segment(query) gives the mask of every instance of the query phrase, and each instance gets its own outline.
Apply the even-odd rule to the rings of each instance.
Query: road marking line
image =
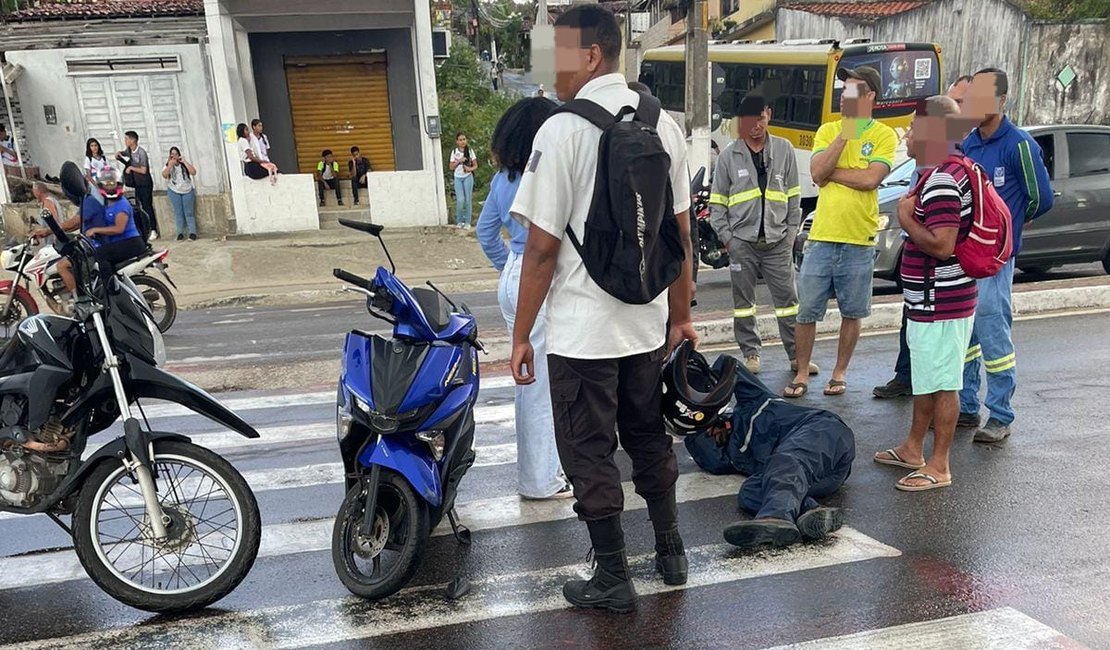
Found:
[[[900,650],[910,648],[958,648],[962,650],[1042,650],[1053,648],[1076,650],[1084,647],[1052,628],[1012,608],[1007,607],[940,619],[902,625],[776,647],[769,650]]]
[[[514,494],[462,503],[457,508],[461,522],[474,532],[565,520],[576,517],[572,500],[527,501]],[[67,550],[0,558],[0,590],[44,585],[84,578],[85,574],[73,551]],[[290,554],[330,550],[334,517],[316,519],[264,526],[258,557],[276,557]],[[676,500],[680,503],[735,495],[743,479],[738,476],[717,476],[697,472],[680,475],[676,487]],[[625,495],[625,511],[646,509],[646,503],[635,492],[632,482],[622,483]],[[432,534],[438,536],[451,534],[450,526],[444,521]],[[337,498],[334,507],[337,512],[341,502]]]
[[[473,580],[471,593],[454,603],[442,597],[443,585],[430,585],[403,590],[389,600],[373,603],[350,597],[114,629],[19,644],[25,650],[52,648],[111,649],[155,640],[166,647],[195,647],[199,642],[208,647],[244,647],[299,648],[502,618],[571,608],[561,595],[561,585],[568,577],[585,576],[586,568],[582,563]],[[691,568],[687,584],[676,587],[667,586],[654,575],[654,554],[642,554],[629,559],[639,595],[644,596],[901,555],[900,551],[846,527],[825,544],[807,545],[757,554],[744,554],[724,543],[687,548]]]
[[[341,462],[315,464],[297,467],[287,467],[259,470],[248,470],[240,472],[255,494],[281,489],[312,488],[327,485],[344,483],[345,471]],[[476,459],[473,467],[491,467],[516,464],[517,460],[517,443],[505,443],[475,447]],[[7,512],[0,512],[0,521],[38,516]],[[142,502],[137,500],[133,503],[125,501],[126,505],[137,505]],[[544,503],[544,501],[531,501],[522,503]],[[681,443],[680,439],[675,439],[675,444]],[[486,513],[478,513],[479,518]]]
[[[223,398],[219,394],[215,397],[227,408],[238,413],[255,409],[274,408],[284,408],[334,403],[336,398],[336,389],[326,391],[292,394],[275,394],[252,397],[237,397]],[[194,411],[177,404],[166,402],[157,402],[143,408],[148,418],[177,417],[197,415]],[[511,377],[498,376],[481,380],[481,389],[486,391],[506,389],[515,385]]]

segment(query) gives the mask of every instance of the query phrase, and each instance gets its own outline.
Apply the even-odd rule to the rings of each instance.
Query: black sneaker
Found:
[[[974,413],[965,413],[961,412],[958,417],[957,424],[957,428],[978,428],[980,425],[980,418],[978,414]]]
[[[822,507],[817,507],[802,514],[797,520],[797,527],[803,538],[807,540],[818,540],[826,538],[829,534],[841,528],[843,524],[843,513],[840,508]]]
[[[724,537],[727,542],[735,546],[750,549],[768,545],[778,548],[789,546],[800,542],[802,538],[798,527],[792,522],[776,519],[761,519],[757,520],[748,520],[737,522],[725,528]]]
[[[344,204],[342,200],[340,198],[338,201],[338,205],[341,206],[345,205]]]
[[[902,382],[897,379],[893,379],[883,385],[874,387],[873,392],[874,397],[880,399],[889,399],[912,395],[912,386]]]
[[[197,239],[197,235],[195,234],[190,234],[189,236],[189,240],[192,241],[196,241]]]
[[[186,237],[182,234],[178,234],[176,238],[176,241],[183,241],[185,238]]]

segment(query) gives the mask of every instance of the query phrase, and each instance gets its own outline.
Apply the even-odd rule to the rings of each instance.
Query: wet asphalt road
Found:
[[[177,320],[165,337],[170,361],[176,368],[215,370],[261,364],[274,364],[337,359],[342,349],[344,335],[354,327],[376,332],[389,331],[386,325],[369,317],[361,300],[353,298],[345,303],[283,307],[234,307],[180,312]],[[733,309],[730,278],[727,269],[713,270],[701,269],[695,317],[728,317]],[[451,298],[470,307],[476,315],[483,338],[507,336],[495,290],[480,293],[453,294]],[[1036,278],[1019,272],[1014,280],[1019,283],[1106,275],[1100,264],[1066,266]],[[875,296],[896,296],[899,290],[893,283],[875,280]],[[771,306],[771,299],[765,285],[761,281],[757,286],[757,299],[760,306]]]
[[[892,487],[902,471],[872,464],[870,453],[897,444],[909,423],[910,401],[879,402],[870,397],[870,387],[888,379],[898,340],[889,334],[862,338],[845,398],[824,398],[817,390],[804,403],[837,410],[856,431],[858,456],[848,485],[830,501],[847,509],[847,527],[835,541],[771,553],[741,555],[722,545],[721,529],[736,517],[735,495],[741,477],[710,477],[700,472],[680,445],[680,516],[693,571],[689,588],[663,593],[643,561],[633,560],[641,596],[638,612],[624,617],[565,609],[558,591],[565,577],[581,568],[588,545],[584,527],[572,519],[569,502],[525,503],[516,499],[511,390],[503,379],[488,376],[478,412],[478,465],[464,479],[459,498],[462,519],[475,530],[473,547],[460,547],[448,534],[432,537],[422,568],[404,593],[377,605],[350,598],[334,573],[329,553],[330,525],[343,493],[335,471],[334,412],[327,392],[221,395],[264,434],[259,442],[235,439],[205,421],[161,406],[151,410],[156,429],[187,432],[233,461],[256,490],[264,525],[263,554],[244,583],[213,610],[187,618],[153,617],[114,603],[74,568],[67,535],[44,517],[0,518],[0,646],[98,648],[380,647],[387,648],[761,648],[819,640],[813,647],[1044,648],[1110,647],[1107,526],[1110,504],[1103,497],[1110,458],[1107,435],[1110,343],[1105,336],[1107,312],[1018,322],[1015,327],[1019,374],[1014,437],[1000,446],[976,446],[961,432],[953,453],[954,487],[930,493],[903,494]],[[630,552],[638,557],[651,552],[650,523],[630,498],[625,524]],[[763,379],[776,390],[787,381],[784,354],[765,350]],[[457,603],[446,603],[439,587],[460,572],[472,581],[475,590]],[[818,343],[815,361],[830,367],[836,344]],[[837,638],[876,629],[873,639]],[[621,453],[623,478],[629,480],[629,463]]]

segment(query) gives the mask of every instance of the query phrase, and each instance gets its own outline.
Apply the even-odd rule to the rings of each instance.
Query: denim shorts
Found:
[[[851,244],[810,241],[805,246],[803,263],[797,278],[799,303],[798,323],[814,323],[823,320],[826,313],[828,300],[835,297],[842,317],[852,319],[861,319],[870,315],[872,300],[872,287],[876,248],[872,246],[863,246]]]

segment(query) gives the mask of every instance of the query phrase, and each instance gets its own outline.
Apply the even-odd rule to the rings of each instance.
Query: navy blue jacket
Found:
[[[771,391],[741,364],[739,368],[734,392],[735,402],[732,418],[732,431],[728,442],[724,448],[717,447],[706,432],[688,436],[685,441],[688,451],[701,468],[712,474],[741,474],[749,476],[761,473],[767,461],[783,439],[800,425],[814,419],[827,418],[843,423],[839,417],[831,412],[788,402]]]
[[[983,140],[978,128],[973,129],[963,142],[964,154],[984,168],[989,178],[993,179],[996,189],[1009,208],[1012,215],[1015,258],[1020,249],[1023,225],[1047,212],[1052,207],[1054,200],[1049,175],[1043,160],[1042,150],[1033,138],[1026,131],[1015,126],[1007,117],[1003,116],[1001,125],[989,139]]]

